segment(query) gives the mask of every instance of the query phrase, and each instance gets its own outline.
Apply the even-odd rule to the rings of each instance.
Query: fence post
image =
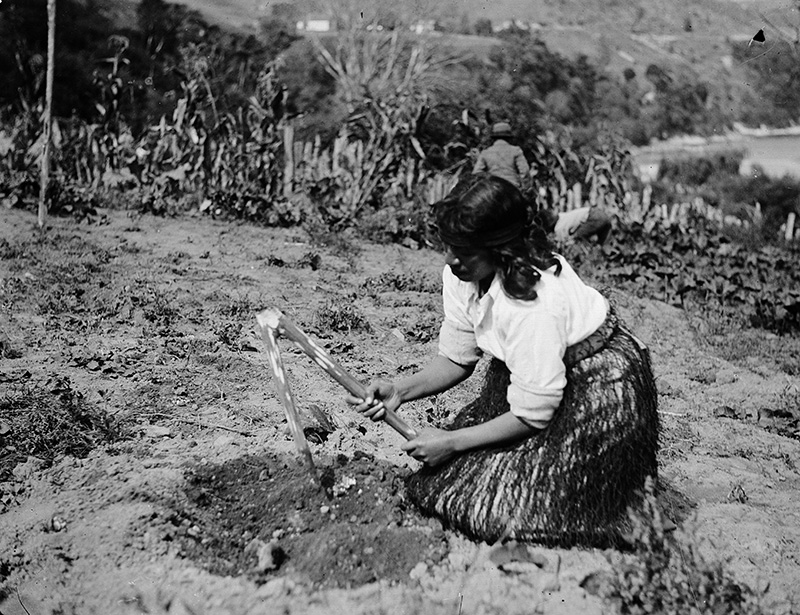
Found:
[[[792,241],[794,237],[794,230],[796,218],[796,214],[794,212],[790,212],[787,217],[785,229],[785,233],[784,237],[786,241]]]
[[[40,195],[38,210],[38,227],[43,228],[47,211],[46,196],[49,178],[50,149],[52,137],[52,107],[54,64],[55,32],[56,0],[48,0],[47,4],[48,22],[48,43],[44,124],[43,134],[44,138],[41,163],[41,172]]]
[[[293,190],[295,165],[294,154],[294,128],[290,121],[284,125],[283,134],[284,164],[283,187],[283,195],[287,198],[292,194]]]
[[[572,209],[582,208],[582,188],[581,184],[576,182],[573,187],[573,202]]]

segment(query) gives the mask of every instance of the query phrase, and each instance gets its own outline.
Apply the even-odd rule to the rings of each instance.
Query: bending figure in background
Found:
[[[479,153],[473,169],[473,174],[486,174],[502,178],[510,182],[522,191],[527,185],[530,168],[522,149],[514,143],[514,136],[511,130],[511,126],[506,122],[498,122],[491,127],[491,134],[493,141],[492,145]]]

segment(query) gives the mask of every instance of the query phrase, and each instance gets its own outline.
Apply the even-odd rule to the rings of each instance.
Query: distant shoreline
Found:
[[[772,129],[766,128],[750,129],[737,125],[735,130],[724,135],[713,136],[708,138],[692,136],[675,138],[640,147],[631,148],[632,156],[643,180],[653,181],[657,176],[661,161],[667,159],[693,158],[722,153],[733,150],[744,151],[744,157],[739,170],[742,175],[750,175],[760,168],[769,176],[777,178],[787,175],[800,180],[800,125],[782,129]]]
[[[750,128],[738,123],[734,123],[734,129],[721,135],[713,135],[709,137],[693,136],[695,135],[674,137],[663,141],[654,141],[647,145],[631,148],[638,153],[673,151],[679,151],[685,149],[700,148],[718,145],[724,145],[748,141],[753,138],[790,137],[800,137],[800,126],[796,125],[784,128],[770,128],[766,127]]]

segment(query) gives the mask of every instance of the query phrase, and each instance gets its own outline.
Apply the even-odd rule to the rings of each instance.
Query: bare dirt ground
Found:
[[[313,487],[295,453],[255,327],[255,314],[266,307],[279,307],[363,382],[379,375],[393,377],[423,365],[435,353],[440,307],[438,291],[442,260],[434,251],[349,243],[320,248],[300,230],[271,230],[196,218],[164,219],[107,211],[91,224],[55,218],[41,235],[30,212],[4,210],[0,227],[0,342],[0,614],[128,614],[384,613],[401,614],[612,613],[614,607],[593,593],[591,579],[611,568],[606,553],[598,550],[534,548],[521,553],[475,543],[418,514],[403,498],[403,479],[416,465],[398,449],[402,438],[385,425],[365,422],[346,407],[341,388],[284,339],[280,346],[316,462],[334,497],[328,499]],[[774,429],[798,397],[799,380],[769,358],[754,356],[739,365],[720,360],[680,309],[619,294],[615,297],[625,321],[651,347],[663,421],[660,475],[688,505],[668,512],[707,557],[723,563],[738,581],[763,592],[764,612],[788,613],[800,599],[800,442]],[[58,442],[46,443],[40,457],[29,457],[24,445],[37,429],[55,431],[59,425],[46,424],[18,433],[31,412],[68,407],[112,416],[109,426],[87,421],[85,431],[94,434],[85,456],[59,454]],[[473,396],[479,381],[476,376],[454,390],[400,410],[411,425],[440,422]],[[767,333],[734,331],[743,344]]]

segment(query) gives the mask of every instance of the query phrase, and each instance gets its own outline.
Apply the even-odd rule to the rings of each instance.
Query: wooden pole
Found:
[[[295,158],[294,160],[294,128],[290,120],[284,125],[283,134],[284,164],[283,193],[284,197],[289,198],[293,192],[294,184]]]
[[[321,486],[314,462],[300,422],[299,414],[288,382],[278,347],[275,328],[261,326],[262,339],[266,347],[270,367],[279,397],[283,403],[289,427],[294,439],[296,448],[306,462],[312,477],[318,486]]]
[[[787,217],[785,229],[784,239],[787,241],[792,241],[794,237],[794,231],[796,218],[796,214],[794,212],[790,212]]]
[[[41,174],[40,195],[38,211],[38,225],[40,229],[44,226],[47,209],[46,202],[46,195],[49,178],[50,148],[51,143],[53,83],[54,69],[55,33],[56,0],[48,0],[47,6],[48,20],[48,42],[45,103],[43,134],[44,138],[41,163]]]
[[[270,307],[257,315],[257,320],[262,329],[280,330],[287,337],[293,341],[315,362],[325,371],[355,397],[363,399],[366,397],[366,387],[354,378],[338,363],[316,342],[292,323],[286,316],[276,309]],[[383,420],[405,438],[411,440],[417,437],[417,433],[393,412],[387,409]]]

